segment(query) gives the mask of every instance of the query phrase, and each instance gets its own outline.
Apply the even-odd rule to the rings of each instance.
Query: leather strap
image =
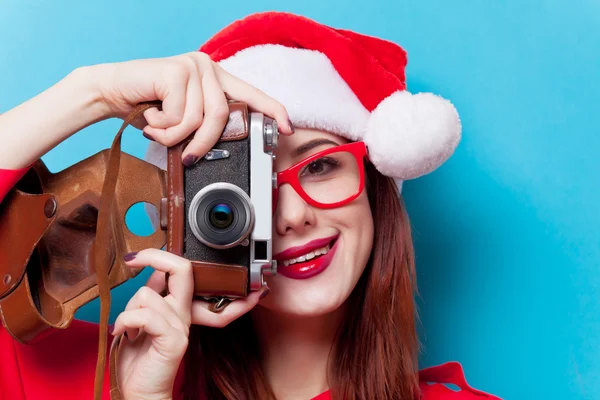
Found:
[[[156,107],[157,103],[144,103],[137,106],[124,121],[112,144],[109,155],[108,165],[106,173],[100,202],[97,226],[94,257],[100,301],[100,325],[98,355],[96,368],[94,398],[96,400],[101,400],[106,358],[109,314],[111,297],[108,279],[108,266],[113,264],[114,259],[108,259],[112,253],[116,257],[123,257],[112,249],[111,233],[112,234],[110,219],[115,198],[115,190],[118,177],[121,157],[121,142],[122,134],[129,124],[149,108]]]
[[[110,376],[110,400],[123,400],[123,396],[119,386],[118,369],[118,364],[119,350],[120,344],[123,336],[122,334],[115,337],[111,345],[110,354],[109,364]]]

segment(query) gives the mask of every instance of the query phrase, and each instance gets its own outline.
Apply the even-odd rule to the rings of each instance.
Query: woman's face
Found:
[[[326,209],[311,206],[287,183],[279,187],[278,201],[273,215],[273,253],[278,262],[278,274],[264,277],[271,289],[268,296],[261,300],[260,305],[273,311],[303,316],[316,316],[326,314],[340,307],[349,296],[365,268],[373,245],[374,227],[366,190],[352,202],[338,208]],[[336,135],[313,129],[297,129],[295,135],[281,136],[276,151],[275,170],[279,172],[322,150],[349,142]],[[336,167],[330,163],[322,162],[305,167],[302,179],[326,181],[321,174]],[[337,186],[335,181],[320,183],[319,192],[324,185],[331,190]]]

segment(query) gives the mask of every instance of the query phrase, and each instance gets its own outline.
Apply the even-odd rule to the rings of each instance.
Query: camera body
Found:
[[[272,196],[276,178],[273,172],[274,151],[277,145],[278,137],[277,122],[261,113],[249,112],[245,103],[230,104],[230,116],[222,137],[210,151],[193,166],[185,168],[183,172],[184,208],[183,256],[196,264],[228,266],[247,269],[249,290],[258,290],[265,285],[263,274],[275,274],[277,262],[272,259]]]

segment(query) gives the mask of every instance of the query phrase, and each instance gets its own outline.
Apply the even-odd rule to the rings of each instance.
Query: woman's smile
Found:
[[[274,259],[278,261],[278,272],[282,275],[294,279],[307,279],[316,275],[322,272],[329,266],[337,248],[337,243],[338,235],[317,239],[300,246],[292,247],[275,255]]]

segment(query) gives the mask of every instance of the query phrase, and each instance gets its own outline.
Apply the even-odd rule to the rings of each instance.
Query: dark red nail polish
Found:
[[[262,299],[267,296],[267,294],[270,292],[270,288],[267,287],[264,291],[260,296],[259,299]]]
[[[198,160],[198,157],[195,156],[190,154],[185,157],[183,161],[184,166],[188,167],[195,164]]]
[[[127,254],[123,257],[124,261],[129,261],[133,260],[137,256],[138,252],[132,252]]]
[[[145,132],[143,132],[143,136],[146,138],[151,141],[155,141],[155,139]]]
[[[294,132],[295,134],[295,129],[290,119],[288,119],[289,126],[293,134]]]

